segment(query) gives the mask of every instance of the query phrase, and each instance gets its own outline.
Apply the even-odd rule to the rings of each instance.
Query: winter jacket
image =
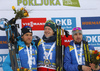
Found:
[[[22,41],[21,36],[19,37],[18,38],[17,46],[19,50],[18,51],[21,64],[21,66],[25,68],[29,68],[28,59],[26,46],[24,42]],[[37,71],[37,49],[35,45],[35,42],[33,41],[31,42],[32,48],[32,71]],[[10,56],[9,53],[3,64],[3,71],[14,71],[11,69],[11,65]],[[28,49],[30,50],[29,47]]]
[[[47,39],[44,35],[43,38],[39,41],[38,46],[38,71],[56,71],[56,41],[55,43],[56,39],[56,35],[52,36],[48,38]],[[44,41],[45,51],[46,49],[46,54],[48,54],[50,50],[50,48],[51,48],[53,44],[55,44],[48,58],[48,59],[50,62],[50,64],[48,65],[45,64],[45,58],[46,60],[44,53],[42,42],[43,44]],[[43,42],[42,41],[43,39]]]
[[[64,67],[65,71],[80,71],[78,69],[78,65],[75,53],[75,50],[73,46],[73,41],[69,43],[71,44],[65,48],[65,52],[64,61]],[[74,44],[76,45],[76,48],[78,55],[79,58],[80,50],[80,45],[78,44]],[[84,52],[82,50],[82,65],[86,65],[85,64]],[[94,50],[94,47],[90,45],[89,46],[89,50]]]

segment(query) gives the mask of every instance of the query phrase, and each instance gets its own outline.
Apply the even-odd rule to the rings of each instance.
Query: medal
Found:
[[[55,46],[56,42],[54,42],[50,49],[48,54],[47,54],[44,44],[43,40],[41,40],[43,49],[44,51],[45,58],[44,63],[45,65],[49,65],[50,64],[50,60],[48,58],[52,50]]]
[[[81,42],[80,55],[78,58],[77,48],[76,50],[76,45],[73,43],[74,46],[76,59],[78,64],[81,65],[82,65],[82,55],[83,47],[83,43]]]
[[[45,59],[44,62],[45,65],[49,65],[50,64],[50,60],[49,59]]]

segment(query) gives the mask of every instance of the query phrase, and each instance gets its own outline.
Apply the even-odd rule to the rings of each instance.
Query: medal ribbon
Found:
[[[28,55],[28,58],[29,68],[31,71],[32,65],[32,45],[30,43],[30,51],[26,45],[26,47]]]
[[[46,51],[43,40],[41,40],[42,44],[42,45],[44,52],[46,58],[47,60],[51,52],[55,45],[55,42],[54,42],[49,51],[48,55],[46,55]]]
[[[77,51],[75,43],[73,43],[75,51],[76,58],[79,65],[82,65],[82,55],[83,47],[83,43],[81,42],[80,55],[78,59],[78,56]]]

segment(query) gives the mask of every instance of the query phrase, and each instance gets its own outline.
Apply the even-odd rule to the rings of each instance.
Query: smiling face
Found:
[[[54,32],[53,31],[49,26],[46,26],[44,29],[44,34],[46,38],[51,37],[49,36],[53,36]]]
[[[74,33],[73,39],[75,43],[80,43],[82,40],[82,33],[76,33],[75,35]]]
[[[26,46],[29,46],[31,44],[32,38],[32,33],[26,33],[21,37],[24,42],[25,42]]]

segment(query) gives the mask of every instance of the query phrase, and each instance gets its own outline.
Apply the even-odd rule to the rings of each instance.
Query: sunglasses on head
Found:
[[[79,30],[83,30],[79,27],[75,27],[74,29],[73,27],[73,31]]]

